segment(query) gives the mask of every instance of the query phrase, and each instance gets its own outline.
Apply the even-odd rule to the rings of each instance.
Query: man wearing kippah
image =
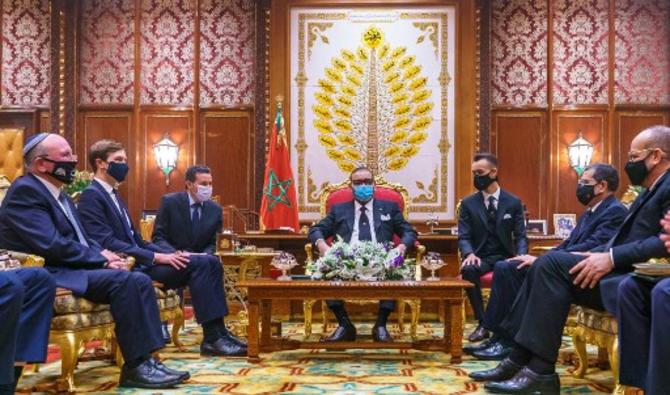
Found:
[[[71,290],[74,295],[96,303],[109,304],[115,324],[116,337],[125,361],[120,378],[120,386],[161,389],[174,387],[187,379],[189,373],[172,370],[150,355],[164,345],[160,325],[160,321],[156,298],[151,279],[141,272],[129,272],[126,263],[116,254],[103,248],[86,234],[73,203],[67,194],[61,191],[61,187],[73,181],[77,159],[67,141],[59,134],[41,133],[29,140],[25,146],[23,153],[27,174],[14,182],[9,189],[0,209],[0,247],[23,252],[37,254],[45,258],[45,266],[55,280],[57,286]]]

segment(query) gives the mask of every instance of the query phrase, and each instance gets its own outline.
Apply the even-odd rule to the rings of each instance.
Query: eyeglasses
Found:
[[[656,150],[657,148],[646,148],[648,149],[637,150],[633,150],[629,151],[627,155],[629,161],[632,161],[638,158],[641,154]]]
[[[374,183],[373,179],[361,179],[359,180],[353,180],[351,181],[352,185],[356,186],[361,185],[373,185]]]

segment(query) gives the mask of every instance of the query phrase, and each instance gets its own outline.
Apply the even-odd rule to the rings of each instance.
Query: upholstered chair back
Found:
[[[0,176],[4,175],[8,179],[10,183],[23,174],[23,158],[22,153],[24,138],[24,134],[22,129],[0,129]]]

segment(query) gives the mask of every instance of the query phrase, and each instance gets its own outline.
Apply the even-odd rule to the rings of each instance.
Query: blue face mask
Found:
[[[373,197],[374,189],[372,185],[358,185],[353,188],[355,199],[361,202],[367,202]]]

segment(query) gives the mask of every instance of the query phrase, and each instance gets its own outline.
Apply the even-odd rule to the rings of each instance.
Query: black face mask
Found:
[[[129,170],[129,166],[125,163],[116,162],[112,161],[113,162],[109,162],[109,165],[107,169],[107,173],[118,182],[120,183],[124,181],[126,177]]]
[[[641,186],[644,181],[648,175],[650,170],[646,166],[645,161],[646,157],[637,161],[628,161],[625,166],[625,171],[632,185]]]
[[[576,192],[576,196],[579,202],[583,205],[588,205],[595,197],[594,191],[595,185],[590,185],[578,184]]]
[[[494,182],[497,181],[497,178],[492,178],[488,175],[491,173],[484,175],[474,175],[474,186],[477,190],[481,191],[484,190]]]
[[[49,174],[56,179],[66,184],[69,184],[73,182],[75,178],[77,161],[55,161],[48,158],[41,158],[46,161],[54,164],[53,169]]]

